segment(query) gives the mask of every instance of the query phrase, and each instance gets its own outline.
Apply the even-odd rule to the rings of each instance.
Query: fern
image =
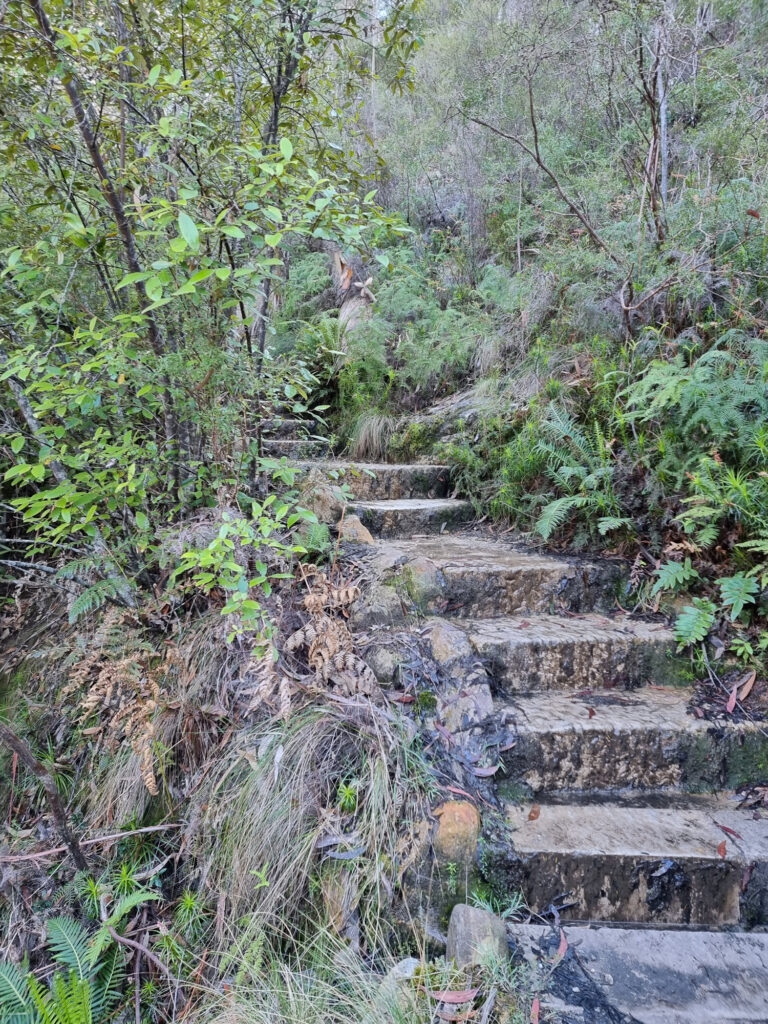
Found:
[[[92,967],[89,961],[89,936],[84,927],[72,918],[66,917],[58,917],[50,920],[47,927],[48,941],[53,950],[54,959],[63,966],[76,972],[81,980],[92,975]]]
[[[690,645],[704,640],[713,626],[715,619],[716,608],[714,604],[706,599],[694,598],[692,604],[685,607],[678,617],[674,625],[674,634],[678,644],[678,648],[682,649]]]
[[[35,1024],[36,1016],[33,1009],[29,1005],[29,999],[27,979],[13,963],[0,963],[0,1020],[5,1024]]]
[[[535,525],[535,530],[547,541],[552,533],[567,520],[569,512],[576,508],[583,506],[585,498],[577,496],[569,496],[556,499],[548,504],[543,508]]]
[[[118,601],[123,604],[120,593],[125,588],[125,581],[114,578],[100,580],[85,589],[75,600],[70,607],[69,616],[69,621],[74,624],[81,616],[99,608],[109,601]]]
[[[91,965],[96,963],[106,945],[111,941],[110,928],[116,928],[125,916],[132,910],[143,903],[154,900],[158,900],[162,898],[159,893],[145,889],[140,889],[122,898],[111,914],[102,924],[91,940],[89,954]]]
[[[722,603],[730,610],[731,621],[735,621],[744,609],[747,604],[753,604],[760,589],[759,585],[755,579],[742,573],[733,576],[721,578],[717,580],[720,590]]]
[[[679,591],[693,581],[701,578],[698,572],[692,566],[690,557],[686,557],[683,563],[669,561],[659,567],[656,571],[657,580],[652,589],[651,594],[655,595],[662,591]]]
[[[633,527],[633,520],[627,517],[605,516],[598,519],[598,531],[601,536],[618,529],[627,529]]]

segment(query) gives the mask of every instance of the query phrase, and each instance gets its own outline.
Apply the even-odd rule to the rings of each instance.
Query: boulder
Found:
[[[438,699],[438,714],[444,726],[455,735],[471,729],[490,719],[493,713],[493,700],[489,684],[485,681],[447,688],[441,692]]]
[[[391,685],[395,680],[398,670],[403,658],[396,653],[397,649],[391,645],[383,644],[374,644],[365,651],[365,660],[374,673],[379,683],[385,685]]]
[[[449,923],[446,951],[446,959],[455,961],[459,968],[479,965],[487,956],[508,957],[509,949],[505,924],[502,920],[486,910],[464,904],[457,904],[453,909]]]
[[[433,848],[438,862],[443,865],[452,864],[469,868],[474,864],[481,823],[480,816],[474,805],[467,800],[446,801],[433,812],[439,823],[433,841]]]
[[[402,573],[408,595],[416,606],[423,611],[427,611],[429,603],[442,595],[442,575],[437,564],[427,557],[422,556],[412,559],[403,566]]]
[[[400,625],[404,622],[406,617],[402,601],[394,588],[379,584],[374,584],[351,609],[350,624],[357,629],[366,629],[372,626],[387,626]]]
[[[372,535],[357,516],[353,514],[348,514],[338,525],[338,532],[341,539],[348,542],[357,544],[374,545],[374,539]]]
[[[381,981],[376,1000],[381,1014],[384,1019],[389,1019],[413,1012],[416,1007],[416,996],[413,986],[413,980],[417,971],[421,966],[421,961],[412,957],[400,961],[392,967]]]
[[[455,625],[445,620],[437,619],[430,623],[428,630],[428,635],[434,660],[443,665],[447,665],[471,656],[473,652],[470,642],[465,632]]]

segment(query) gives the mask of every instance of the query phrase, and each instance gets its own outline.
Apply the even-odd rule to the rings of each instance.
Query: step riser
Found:
[[[508,863],[505,872],[505,885],[522,892],[530,909],[536,913],[546,913],[553,899],[571,893],[559,902],[575,903],[574,907],[562,912],[563,919],[662,925],[667,924],[719,927],[763,924],[768,918],[764,892],[768,866],[764,864],[754,870],[744,892],[745,864],[705,859],[687,859],[676,862],[665,871],[665,861],[621,856],[540,853],[521,858],[517,863]]]
[[[739,730],[680,731],[673,732],[650,728],[615,732],[598,730],[525,734],[518,734],[514,748],[505,755],[506,783],[514,792],[537,795],[541,793],[632,790],[657,790],[670,787],[696,793],[725,788],[734,789],[754,776],[755,765],[768,763],[768,739],[759,734],[746,735]]]
[[[371,472],[366,471],[364,467],[353,467],[345,469],[341,466],[333,464],[327,466],[319,465],[301,467],[302,473],[314,470],[327,471],[329,479],[334,486],[346,486],[357,501],[376,501],[421,498],[443,498],[447,496],[449,483],[447,471],[441,467],[427,466],[382,466]]]
[[[466,570],[444,567],[441,574],[441,594],[431,602],[425,611],[458,615],[465,618],[478,618],[531,613],[550,613],[563,608],[575,612],[608,611],[615,603],[614,579],[606,578],[585,579],[579,571],[569,574],[537,569],[506,573],[492,570]]]
[[[308,439],[269,439],[262,442],[262,452],[265,457],[274,458],[285,457],[289,459],[302,460],[327,457],[330,451],[328,442],[322,440]]]
[[[421,534],[438,533],[442,530],[458,525],[471,519],[473,514],[471,507],[458,503],[454,506],[416,509],[371,509],[351,504],[350,511],[357,515],[374,536],[386,538]]]
[[[653,641],[630,638],[579,642],[571,641],[540,643],[519,643],[514,646],[482,640],[474,642],[476,649],[500,690],[511,694],[545,690],[577,690],[613,687],[631,688],[654,682],[668,684],[674,680],[678,670],[668,657],[673,648],[667,640]]]

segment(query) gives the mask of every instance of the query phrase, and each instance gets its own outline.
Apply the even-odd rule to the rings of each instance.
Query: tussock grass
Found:
[[[354,872],[353,898],[337,912],[339,929],[354,919],[370,941],[376,942],[381,912],[389,902],[396,883],[397,864],[408,823],[423,815],[422,804],[431,793],[432,779],[412,739],[392,715],[364,701],[345,701],[302,710],[287,722],[271,719],[244,731],[215,765],[206,786],[196,795],[192,816],[200,815],[200,829],[194,840],[204,880],[214,891],[227,893],[227,922],[237,922],[237,928],[252,936],[261,929],[290,939],[305,919],[316,916],[320,898],[317,868],[336,865]],[[342,784],[349,791],[346,802],[339,797]],[[222,919],[219,930],[222,940],[227,926]]]
[[[363,412],[358,417],[355,423],[350,441],[349,454],[354,459],[369,459],[373,461],[384,461],[387,457],[390,443],[398,425],[398,419],[378,412]]]

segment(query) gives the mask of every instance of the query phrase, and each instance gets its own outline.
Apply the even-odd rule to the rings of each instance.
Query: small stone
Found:
[[[415,994],[411,983],[421,965],[421,961],[412,957],[400,961],[392,967],[381,981],[377,995],[377,1002],[383,1017],[390,1017],[393,1011],[399,1016],[413,1009],[415,1005]]]
[[[502,920],[486,910],[464,904],[457,904],[453,909],[449,923],[446,952],[446,959],[455,961],[460,968],[477,965],[489,956],[507,957],[509,953],[506,928]]]
[[[373,537],[369,530],[366,528],[357,515],[351,514],[345,516],[343,520],[338,524],[338,532],[342,540],[358,544],[373,545],[374,541]]]
[[[345,504],[331,485],[327,477],[317,469],[313,469],[302,479],[300,491],[300,498],[303,505],[315,514],[320,522],[330,524],[337,522]]]
[[[438,714],[445,727],[453,734],[463,732],[488,720],[493,715],[493,700],[490,687],[487,683],[468,686],[451,687],[440,694],[438,705]]]
[[[401,661],[395,653],[392,647],[388,645],[373,645],[365,651],[365,660],[374,673],[379,683],[384,684],[393,684]]]
[[[448,801],[435,809],[434,814],[440,820],[433,841],[433,848],[438,861],[443,864],[454,864],[458,866],[470,867],[474,862],[481,824],[479,812],[470,801]]]
[[[471,656],[472,648],[466,633],[455,625],[443,620],[437,620],[429,624],[429,636],[433,657],[441,664],[446,665]]]
[[[378,584],[371,587],[353,607],[350,616],[350,622],[356,629],[366,629],[372,626],[391,625],[401,625],[405,620],[405,613],[401,599],[393,587]]]

